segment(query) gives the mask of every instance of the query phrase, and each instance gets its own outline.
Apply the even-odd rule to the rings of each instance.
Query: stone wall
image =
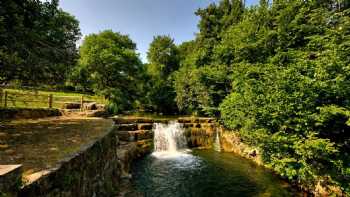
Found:
[[[117,151],[118,149],[118,157],[121,168],[121,178],[128,178],[131,176],[130,171],[131,165],[134,160],[146,154],[151,152],[153,148],[153,129],[152,131],[154,121],[153,119],[143,118],[116,118],[114,119],[116,126],[116,133],[118,137],[119,141]]]
[[[35,109],[17,108],[0,108],[0,122],[1,120],[20,119],[33,119],[49,117],[56,116],[61,116],[61,112],[57,109],[43,109],[45,108],[39,109]]]
[[[22,188],[19,192],[18,196],[29,197],[52,196],[74,196],[78,197],[83,196],[114,196],[117,192],[120,172],[117,155],[117,139],[115,135],[115,129],[113,129],[99,139],[82,148],[81,151],[61,162],[56,169],[52,169],[45,173],[36,180]]]
[[[215,119],[207,118],[189,117],[185,117],[187,118],[180,118],[179,117],[178,122],[183,124],[183,126],[185,129],[185,134],[187,141],[188,146],[191,148],[212,148],[217,130]]]
[[[215,134],[217,132],[215,119],[210,118],[190,117],[183,117],[176,119],[155,119],[139,117],[134,118],[126,117],[122,117],[113,119],[118,126],[117,134],[119,138],[122,142],[132,142],[137,143],[139,148],[142,144],[146,147],[139,150],[144,150],[147,152],[151,151],[154,134],[152,128],[153,130],[154,123],[168,123],[172,121],[177,121],[182,124],[185,130],[185,134],[189,148],[193,148],[197,147],[206,148],[211,148],[214,140]]]
[[[239,136],[238,132],[231,131],[223,129],[221,129],[220,136],[220,138],[221,150],[225,152],[232,152],[248,159],[252,160],[259,165],[263,165],[263,164],[260,151],[257,148],[249,146],[242,141],[240,136]]]
[[[19,190],[22,183],[22,179],[21,181],[22,175],[22,166],[20,165],[0,165],[0,196],[16,196],[18,190]]]

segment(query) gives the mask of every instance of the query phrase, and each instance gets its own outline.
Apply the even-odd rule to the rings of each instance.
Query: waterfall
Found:
[[[214,150],[220,152],[221,150],[220,140],[219,133],[220,132],[217,128],[216,130],[216,134],[213,146]]]
[[[161,123],[155,123],[154,132],[154,151],[153,155],[156,156],[162,156],[160,157],[168,156],[166,157],[172,156],[176,156],[183,155],[186,150],[187,144],[186,139],[184,133],[184,129],[181,124],[176,121],[171,122],[167,124]]]

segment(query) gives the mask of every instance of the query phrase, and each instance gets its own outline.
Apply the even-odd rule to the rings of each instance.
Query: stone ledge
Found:
[[[21,167],[23,165],[0,165],[0,177],[2,177],[11,172],[12,171],[16,170],[16,169]]]
[[[131,124],[120,124],[116,126],[117,128],[117,130],[122,131],[132,131],[137,130],[137,124],[133,123]]]
[[[153,124],[151,123],[141,123],[137,125],[139,131],[140,130],[152,130],[153,126]]]
[[[105,134],[94,141],[82,147],[80,151],[70,155],[59,163],[55,169],[51,169],[48,171],[43,171],[28,176],[27,179],[30,181],[19,191],[18,196],[28,197],[32,197],[46,196],[50,197],[69,196],[113,196],[116,192],[118,185],[120,173],[120,169],[118,168],[117,147],[117,140],[114,127],[110,131]]]
[[[22,175],[22,165],[0,165],[0,194],[4,193],[5,197],[7,193],[13,194],[17,193],[18,189],[20,188]]]
[[[136,117],[114,117],[112,118],[116,124],[125,124],[142,123],[154,123],[154,120],[150,118]]]
[[[179,123],[214,123],[215,121],[215,119],[214,118],[198,117],[181,117],[177,119]]]
[[[134,142],[140,140],[148,139],[152,139],[154,134],[152,130],[136,130],[134,131],[117,131],[117,135],[119,139],[123,141]]]
[[[25,184],[28,185],[29,185],[36,181],[43,176],[44,176],[52,172],[54,170],[44,170],[37,172],[24,177],[25,181]]]
[[[50,117],[56,116],[60,116],[63,114],[57,109],[50,109],[40,108],[36,109],[22,108],[0,108],[0,120],[22,119],[34,119]]]

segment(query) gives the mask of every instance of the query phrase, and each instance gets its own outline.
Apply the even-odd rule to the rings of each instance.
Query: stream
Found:
[[[137,161],[133,164],[132,171],[133,176],[132,183],[137,192],[147,197],[194,197],[237,196],[241,197],[248,196],[296,196],[300,195],[288,184],[268,170],[255,164],[251,161],[230,153],[223,153],[212,150],[202,150],[196,149],[190,150],[185,148],[183,142],[183,130],[179,124],[174,122],[168,125],[158,124],[155,128],[155,149],[153,153]]]

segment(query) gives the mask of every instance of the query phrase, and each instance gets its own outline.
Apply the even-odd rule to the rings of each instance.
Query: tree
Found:
[[[350,158],[348,153],[350,149],[350,101],[350,80],[349,63],[350,65],[349,9],[347,1],[305,1],[261,0],[259,5],[248,8],[243,7],[241,1],[222,0],[217,4],[213,4],[196,12],[200,17],[199,32],[193,41],[186,42],[179,46],[180,54],[180,69],[174,73],[177,106],[186,113],[195,113],[219,116],[222,123],[239,134],[244,142],[259,149],[262,154],[263,162],[281,175],[301,184],[312,191],[320,181],[330,185],[325,189],[333,193],[332,188],[350,194],[349,178],[350,174]]]
[[[174,85],[176,93],[176,97],[177,105],[182,112],[191,113],[199,115],[208,115],[213,116],[218,115],[218,107],[230,90],[230,79],[229,81],[230,68],[223,65],[210,65],[197,68],[193,66],[185,64],[179,70],[175,72],[174,77]]]
[[[79,65],[82,69],[86,69],[89,76],[87,77],[89,81],[91,81],[93,92],[103,95],[111,101],[116,107],[115,111],[117,112],[123,110],[131,109],[132,105],[138,94],[137,85],[141,67],[141,63],[136,52],[136,46],[128,36],[117,33],[110,30],[106,30],[96,34],[92,34],[85,37],[80,49],[80,54]]]
[[[58,8],[58,1],[44,2],[31,0],[19,1],[12,1],[6,0],[0,2],[0,84],[8,83],[16,79],[23,84],[60,84],[64,83],[68,72],[75,63],[77,56],[76,43],[80,36],[79,23],[74,17]]]
[[[177,70],[179,66],[179,55],[177,47],[174,43],[174,40],[167,36],[156,36],[152,42],[148,51],[147,56],[149,63],[147,66],[147,72],[150,77],[148,94],[147,96],[150,104],[154,109],[155,111],[169,113],[176,112],[177,110],[175,99],[175,92],[173,86],[173,72]]]
[[[147,53],[148,62],[149,60],[148,72],[150,75],[157,76],[163,78],[167,78],[173,71],[177,70],[179,66],[178,55],[178,50],[175,44],[174,45],[174,40],[168,36],[155,36],[151,44]]]

